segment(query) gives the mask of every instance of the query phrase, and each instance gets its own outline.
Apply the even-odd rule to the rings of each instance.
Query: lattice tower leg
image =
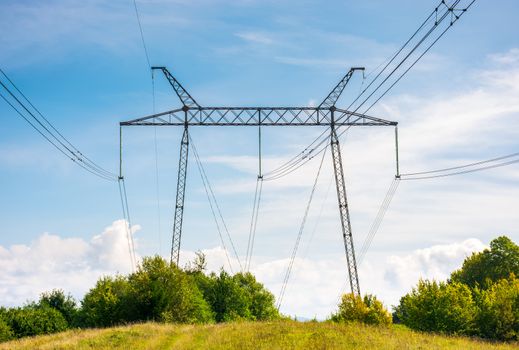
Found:
[[[331,147],[338,200],[340,217],[348,268],[351,291],[356,295],[360,296],[360,290],[354,247],[349,212],[347,200],[345,183],[340,148],[338,136],[337,137],[335,126],[331,125]]]
[[[188,161],[189,141],[188,128],[186,124],[181,141],[180,152],[178,174],[176,198],[174,216],[174,220],[172,238],[171,261],[179,265],[179,257],[181,241],[183,219],[184,203],[187,169]]]

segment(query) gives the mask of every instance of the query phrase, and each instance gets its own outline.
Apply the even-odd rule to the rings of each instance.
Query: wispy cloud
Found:
[[[259,32],[242,32],[238,33],[235,33],[235,37],[236,36],[242,39],[247,42],[258,44],[269,45],[273,44],[275,42],[273,38],[269,35],[267,33]]]

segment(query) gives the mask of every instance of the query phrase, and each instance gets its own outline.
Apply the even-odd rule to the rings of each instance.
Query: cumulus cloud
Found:
[[[419,279],[427,279],[446,280],[449,276],[451,272],[460,267],[464,259],[474,253],[489,248],[479,240],[475,238],[450,244],[438,245],[423,249],[416,250],[409,255],[401,256],[392,255],[388,259],[388,268],[385,273],[385,279],[394,286],[407,287],[414,284]]]
[[[65,238],[54,234],[44,233],[28,245],[14,245],[7,248],[0,246],[0,306],[20,305],[28,300],[36,300],[42,292],[57,288],[64,289],[80,300],[100,276],[131,272],[131,266],[126,235],[126,221],[117,220],[89,240],[78,238]],[[392,255],[383,259],[371,261],[361,266],[359,272],[364,293],[374,293],[390,307],[421,278],[445,279],[452,271],[460,266],[464,258],[473,252],[482,250],[487,247],[477,239],[469,239],[464,241],[418,249],[409,254]],[[336,309],[339,295],[348,290],[345,258],[328,257],[313,259],[302,257],[296,258],[281,309],[284,314],[324,319]],[[289,259],[256,255],[251,262],[251,271],[278,299]],[[205,254],[207,262],[207,272],[219,272],[222,268],[235,273],[241,270],[238,259],[218,246],[200,250]],[[195,251],[181,250],[180,266],[184,266],[195,258]],[[133,226],[133,232],[139,231],[139,226]]]
[[[131,270],[127,239],[127,223],[123,220],[117,220],[89,241],[79,238],[63,238],[55,234],[45,233],[27,245],[22,244],[5,247],[0,246],[0,305],[18,305],[28,300],[36,300],[41,292],[56,288],[61,288],[79,298],[92,286],[99,277],[106,274],[125,273]],[[132,228],[133,234],[141,228],[137,225]]]

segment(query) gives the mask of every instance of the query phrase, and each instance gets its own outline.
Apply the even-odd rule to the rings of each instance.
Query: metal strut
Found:
[[[350,284],[352,293],[360,297],[360,289],[354,247],[349,212],[347,200],[345,183],[341,155],[339,141],[333,121],[333,110],[332,112],[331,135],[331,147],[334,170],[338,200],[340,217],[346,256],[348,268]]]
[[[175,262],[178,267],[181,241],[183,218],[184,204],[187,168],[188,163],[189,143],[188,125],[185,125],[181,142],[177,183],[176,202],[174,216],[174,221],[172,239],[171,262]]]

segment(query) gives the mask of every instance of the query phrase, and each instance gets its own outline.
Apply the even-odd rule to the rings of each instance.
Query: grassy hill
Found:
[[[417,333],[400,326],[385,328],[372,327],[359,324],[340,325],[329,323],[302,323],[291,321],[280,321],[278,322],[250,322],[195,326],[149,323],[104,329],[69,331],[52,335],[31,338],[0,344],[0,349],[126,349],[269,349],[431,349],[519,349],[519,344],[490,343],[466,338],[450,337]]]

